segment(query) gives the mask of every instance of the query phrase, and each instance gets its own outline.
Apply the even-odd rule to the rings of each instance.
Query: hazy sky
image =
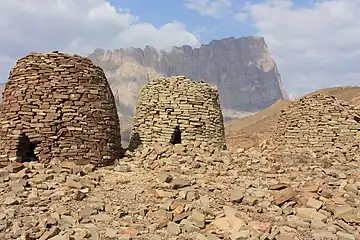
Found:
[[[18,58],[30,52],[39,52],[57,50],[88,55],[96,48],[143,47],[148,44],[158,48],[168,49],[172,46],[190,45],[195,47],[213,40],[232,36],[237,37],[253,35],[260,35],[264,37],[277,64],[286,90],[294,97],[316,89],[338,85],[360,85],[360,0],[248,0],[113,0],[0,0],[0,78],[2,82],[6,81],[10,69]]]

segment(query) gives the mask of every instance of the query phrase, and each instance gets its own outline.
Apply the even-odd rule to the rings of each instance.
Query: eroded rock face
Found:
[[[203,80],[218,86],[222,108],[240,112],[261,110],[269,106],[281,98],[287,97],[282,88],[280,77],[275,63],[269,53],[264,39],[260,37],[246,37],[242,38],[229,38],[213,41],[198,48],[193,48],[189,46],[173,47],[172,52],[159,51],[151,47],[143,49],[136,48],[120,49],[113,51],[98,49],[89,57],[103,68],[111,85],[115,95],[121,103],[120,111],[129,113],[133,112],[137,97],[142,85],[151,80],[160,76],[185,75],[192,79]]]

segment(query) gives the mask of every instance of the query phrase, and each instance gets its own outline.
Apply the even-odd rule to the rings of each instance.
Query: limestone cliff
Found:
[[[288,97],[282,88],[281,79],[274,61],[270,55],[266,43],[262,37],[245,37],[241,38],[229,38],[212,41],[208,44],[204,44],[197,48],[193,48],[189,46],[173,47],[171,52],[159,51],[152,47],[119,49],[112,51],[97,48],[90,56],[93,61],[102,67],[106,74],[110,84],[117,99],[118,109],[122,117],[132,116],[140,88],[147,82],[152,79],[160,76],[185,75],[190,78],[216,84],[219,90],[221,104],[225,117],[240,113],[257,111],[268,107],[279,99]]]

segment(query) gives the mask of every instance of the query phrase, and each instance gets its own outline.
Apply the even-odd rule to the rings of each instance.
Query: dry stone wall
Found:
[[[0,165],[6,165],[8,161],[21,161],[36,160],[46,163],[55,158],[61,161],[74,161],[79,164],[91,163],[100,166],[110,164],[122,153],[119,121],[113,95],[102,69],[94,65],[88,58],[63,53],[54,52],[45,54],[39,53],[32,53],[18,60],[11,72],[3,94],[3,103],[0,109],[1,128],[0,133]]]
[[[281,112],[275,134],[277,144],[282,145],[288,145],[297,148],[309,148],[316,151],[332,151],[337,150],[350,152],[354,154],[359,154],[360,132],[360,110],[346,102],[339,100],[332,96],[328,96],[323,94],[317,94],[302,98],[294,102]]]
[[[141,91],[133,123],[129,148],[135,148],[139,145],[150,145],[156,143],[169,143],[177,126],[179,127],[181,135],[181,144],[188,144],[196,142],[200,142],[219,147],[225,148],[225,137],[223,119],[218,92],[216,88],[205,83],[193,81],[183,76],[175,76],[167,78],[163,77],[154,80],[145,85]]]

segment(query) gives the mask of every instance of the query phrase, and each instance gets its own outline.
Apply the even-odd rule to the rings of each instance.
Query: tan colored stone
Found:
[[[225,134],[221,107],[220,109],[218,90],[205,83],[200,83],[181,76],[173,76],[168,78],[162,77],[152,80],[142,88],[133,120],[132,135],[130,141],[130,148],[134,149],[141,145],[151,145],[155,142],[170,143],[176,126],[179,127],[181,134],[181,143],[193,143],[198,141],[216,145],[221,148],[225,147]]]
[[[311,208],[316,208],[314,209],[319,210],[321,207],[323,203],[323,202],[317,200],[311,197],[310,197],[307,202],[306,205]]]
[[[55,52],[51,53],[31,53],[17,61],[9,76],[9,80],[3,93],[3,100],[0,110],[0,121],[9,123],[0,129],[0,165],[4,165],[13,160],[20,161],[38,160],[39,162],[48,163],[53,159],[81,164],[91,163],[97,166],[102,166],[112,164],[114,160],[120,157],[122,152],[119,122],[113,95],[107,80],[101,68],[93,64],[90,59],[76,55]],[[75,104],[79,100],[82,104]],[[69,168],[74,169],[69,164]]]
[[[274,139],[277,144],[298,149],[309,148],[315,151],[326,152],[331,152],[334,148],[342,150],[336,156],[339,160],[346,161],[346,155],[359,154],[360,152],[359,148],[352,148],[359,143],[359,136],[360,122],[355,120],[360,118],[360,114],[358,109],[351,105],[334,97],[323,94],[312,94],[295,101],[286,108],[282,110],[278,120],[277,125],[274,131]]]
[[[308,219],[312,220],[311,219],[322,221],[327,218],[327,217],[319,212],[318,212],[313,208],[296,208],[296,215],[302,218]]]
[[[291,199],[297,195],[295,191],[291,188],[293,187],[288,187],[286,188],[278,191],[274,191],[273,193],[274,197],[274,204],[279,205],[280,205],[285,202]]]
[[[225,231],[229,231],[227,232],[234,231],[239,231],[242,227],[246,225],[246,222],[242,219],[235,216],[230,215],[228,216],[216,219],[212,222],[213,225],[220,230]]]

